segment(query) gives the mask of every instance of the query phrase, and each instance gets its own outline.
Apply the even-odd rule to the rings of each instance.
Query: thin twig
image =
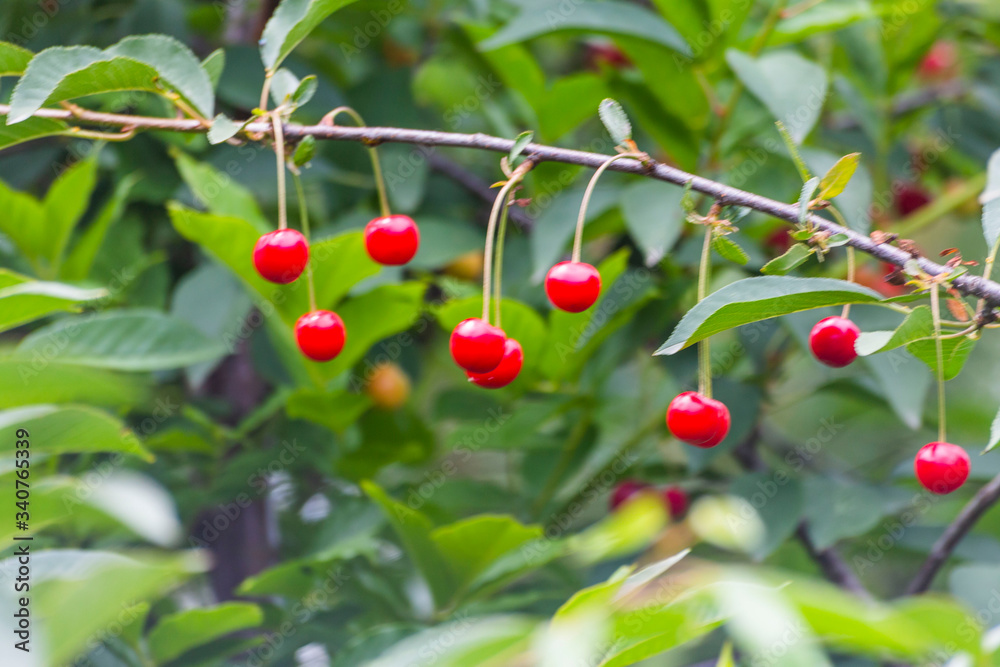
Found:
[[[482,134],[464,134],[434,131],[379,127],[305,126],[291,124],[284,127],[284,135],[291,140],[314,135],[317,139],[360,142],[372,146],[387,142],[435,146],[461,147],[509,153],[514,141]],[[742,206],[794,223],[798,222],[798,205],[782,202],[734,188],[684,171],[662,163],[621,161],[610,166],[608,170],[645,176],[682,186],[691,185],[691,189],[727,205]],[[198,120],[190,119],[158,118],[84,111],[75,115],[68,110],[54,109],[40,109],[35,116],[100,125],[133,126],[138,129],[155,129],[194,133],[207,131]],[[951,270],[924,257],[916,257],[888,243],[880,243],[813,213],[809,218],[814,228],[836,235],[845,234],[849,245],[876,258],[900,267],[914,259],[927,274],[937,275]],[[608,160],[608,155],[530,143],[522,154],[535,162],[558,162],[597,169]],[[1000,284],[967,273],[955,279],[952,284],[961,293],[982,298],[995,307],[1000,305]],[[245,127],[246,134],[270,135],[273,131],[268,122],[252,122]],[[0,117],[9,113],[9,105],[0,105]]]

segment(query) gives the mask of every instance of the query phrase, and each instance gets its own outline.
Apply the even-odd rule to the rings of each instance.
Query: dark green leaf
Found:
[[[293,162],[296,166],[301,167],[311,161],[315,155],[316,151],[316,138],[312,135],[306,135],[298,144],[293,154]]]
[[[104,289],[84,289],[60,283],[36,281],[4,269],[0,269],[0,332],[56,312],[78,310],[82,304],[100,299],[108,295]]]
[[[0,42],[0,77],[5,76],[19,76],[23,74],[34,54],[30,51],[14,44],[7,42]]]
[[[64,122],[51,119],[33,117],[13,125],[7,125],[5,116],[5,122],[0,127],[0,150],[25,142],[50,136],[56,136],[70,133],[68,125]]]
[[[710,295],[686,314],[669,338],[654,354],[658,355],[671,354],[720,332],[754,322],[809,309],[852,303],[876,303],[882,298],[874,291],[847,281],[824,278],[797,278],[778,276],[764,276],[740,280],[725,287]]]
[[[643,253],[646,266],[652,266],[658,263],[673,246],[683,230],[684,214],[682,203],[684,191],[676,187],[650,180],[643,180],[632,185],[624,190],[621,200],[622,213],[630,234]]]
[[[148,639],[150,652],[159,665],[174,659],[191,649],[231,633],[259,626],[263,621],[263,613],[257,605],[245,602],[227,602],[208,608],[196,608],[178,612],[165,617],[149,632]]]

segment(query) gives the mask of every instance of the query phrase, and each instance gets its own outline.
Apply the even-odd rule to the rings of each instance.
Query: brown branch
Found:
[[[318,139],[359,142],[372,146],[387,142],[432,146],[462,147],[506,153],[512,148],[514,141],[482,134],[463,134],[446,132],[382,127],[305,126],[291,124],[284,129],[285,137],[293,139],[311,135]],[[725,185],[661,163],[642,164],[634,161],[618,161],[609,166],[610,170],[646,176],[682,186],[690,185],[692,190],[707,195],[722,204],[746,207],[794,223],[799,219],[798,205],[785,203]],[[39,109],[36,116],[90,124],[183,132],[206,132],[200,120],[158,118],[96,112],[81,110]],[[876,258],[900,267],[914,259],[927,274],[937,275],[951,270],[924,257],[917,257],[886,243],[880,243],[812,213],[809,218],[815,228],[833,235],[842,234],[848,238],[848,244]],[[522,153],[536,162],[558,162],[596,168],[607,162],[607,155],[532,143]],[[1000,284],[968,274],[956,278],[952,283],[961,293],[985,299],[991,306],[1000,306]],[[273,131],[269,122],[252,122],[245,127],[247,134],[268,135]],[[9,106],[0,104],[0,117],[9,113]]]
[[[935,576],[961,541],[967,534],[982,515],[1000,499],[1000,475],[998,475],[980,489],[966,505],[933,546],[928,557],[906,589],[906,594],[911,595],[922,593],[929,588]]]

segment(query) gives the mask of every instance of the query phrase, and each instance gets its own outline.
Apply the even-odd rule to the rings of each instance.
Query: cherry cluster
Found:
[[[304,235],[294,229],[280,229],[260,236],[253,251],[253,262],[256,270],[264,279],[277,284],[289,284],[297,280],[305,270],[309,261],[309,245]],[[410,217],[403,215],[390,215],[370,220],[365,229],[364,236],[366,251],[373,260],[384,265],[402,265],[408,263],[418,251],[420,237],[417,225]],[[346,342],[346,330],[342,319],[333,311],[315,309],[300,316],[295,327],[295,336],[298,347],[305,356],[315,361],[326,362],[338,356]]]

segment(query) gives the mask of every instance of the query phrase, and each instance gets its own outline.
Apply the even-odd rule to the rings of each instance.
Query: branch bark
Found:
[[[296,139],[310,135],[323,140],[361,142],[369,147],[388,142],[425,146],[460,147],[508,153],[514,141],[478,133],[468,134],[386,127],[306,126],[291,124],[284,128],[285,138]],[[799,220],[798,205],[785,203],[725,185],[662,163],[649,162],[648,166],[632,161],[618,161],[609,166],[609,170],[645,176],[682,186],[690,185],[693,190],[706,195],[725,205],[743,206],[793,223]],[[148,117],[78,110],[40,109],[35,116],[76,122],[81,124],[181,132],[206,132],[208,128],[199,120]],[[934,276],[951,270],[924,257],[915,257],[902,249],[879,242],[812,213],[810,219],[815,228],[834,234],[846,235],[849,245],[883,261],[902,267],[907,261],[915,260],[926,273]],[[531,143],[522,154],[536,162],[548,161],[579,165],[596,169],[607,161],[608,155]],[[992,306],[1000,306],[1000,283],[967,274],[957,278],[952,283],[961,293],[982,298]],[[245,128],[251,134],[269,135],[273,130],[269,122],[251,122]],[[9,105],[0,105],[0,117],[9,114]]]
[[[906,595],[914,595],[926,591],[932,583],[935,576],[961,541],[984,513],[1000,500],[1000,475],[998,475],[980,489],[966,505],[933,546],[929,555],[906,590]]]

